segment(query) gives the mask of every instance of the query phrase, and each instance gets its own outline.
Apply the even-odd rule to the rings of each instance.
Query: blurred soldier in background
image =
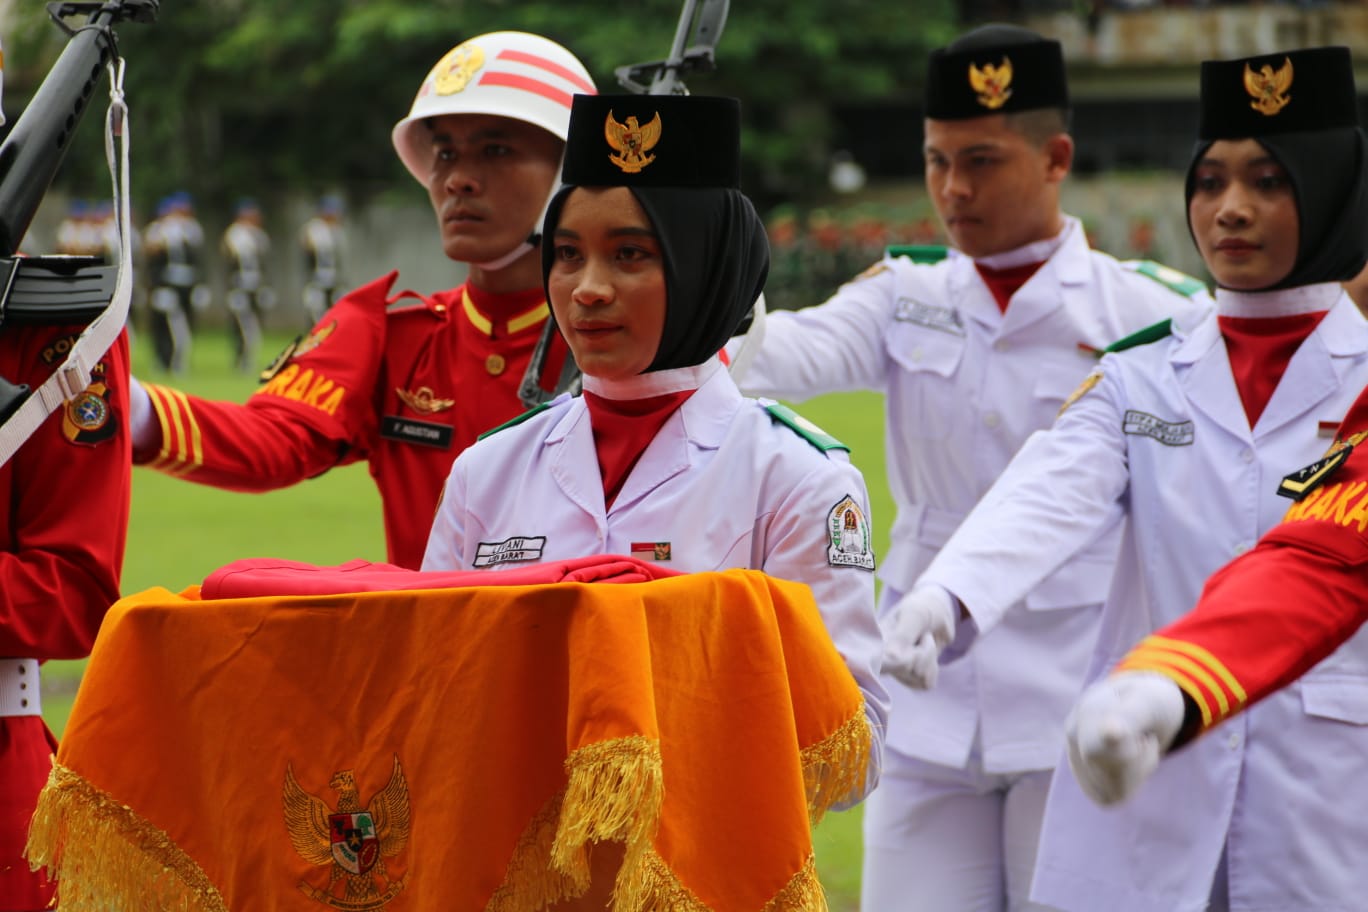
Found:
[[[306,222],[301,231],[300,241],[307,275],[303,293],[303,305],[309,326],[316,325],[333,302],[337,291],[342,282],[341,269],[345,239],[341,224],[343,205],[341,198],[334,195],[327,195],[320,200],[315,215]]]
[[[262,314],[274,305],[274,291],[268,283],[270,240],[262,225],[262,212],[253,199],[243,199],[237,204],[235,218],[225,231],[221,245],[227,268],[227,306],[233,321],[235,365],[238,370],[245,372],[257,369],[262,333]]]
[[[192,200],[188,193],[179,192],[163,199],[158,208],[158,217],[146,228],[144,249],[150,282],[149,306],[152,337],[157,361],[163,370],[181,374],[188,368],[195,313],[207,309],[210,295],[203,283],[203,231],[193,212]]]
[[[84,199],[74,199],[69,203],[67,213],[57,227],[55,250],[56,254],[86,256],[100,254],[98,231],[94,223],[90,204]]]

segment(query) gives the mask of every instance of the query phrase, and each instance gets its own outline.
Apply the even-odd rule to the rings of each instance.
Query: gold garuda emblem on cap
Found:
[[[635,115],[629,115],[624,123],[618,122],[610,109],[605,122],[605,136],[608,143],[618,154],[609,154],[610,161],[626,173],[637,173],[655,160],[656,156],[647,154],[659,141],[662,130],[661,117],[657,111],[652,120],[642,127]]]
[[[410,805],[408,787],[398,759],[395,755],[390,781],[363,806],[352,770],[336,771],[328,783],[338,796],[335,810],[322,799],[303,791],[288,762],[282,798],[285,820],[292,844],[303,859],[310,864],[330,867],[326,888],[300,882],[298,888],[310,898],[334,908],[363,912],[381,909],[404,889],[409,875],[391,880],[384,861],[397,855],[405,849],[410,833]]]
[[[986,64],[981,69],[972,63],[969,66],[968,77],[971,88],[976,92],[978,103],[990,110],[996,110],[1002,107],[1013,94],[1010,86],[1013,76],[1013,71],[1010,59],[1004,56],[1000,65]]]
[[[440,95],[449,95],[457,93],[466,88],[475,74],[484,64],[485,56],[483,50],[476,45],[466,43],[458,46],[447,53],[433,69],[435,91]]]
[[[1246,63],[1243,75],[1243,83],[1246,90],[1253,99],[1250,104],[1251,108],[1266,116],[1276,115],[1291,101],[1288,92],[1293,81],[1293,67],[1289,58],[1285,57],[1283,65],[1275,72],[1270,64],[1264,64],[1257,73]]]

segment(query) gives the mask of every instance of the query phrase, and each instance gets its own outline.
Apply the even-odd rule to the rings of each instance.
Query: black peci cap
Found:
[[[740,178],[740,105],[735,98],[683,95],[576,95],[573,100],[563,166],[563,181],[568,185],[591,186],[739,188]]]
[[[925,101],[925,117],[938,120],[955,120],[1049,108],[1068,108],[1069,102],[1065,68],[1060,43],[1018,26],[994,24],[972,30],[946,47],[932,52],[928,64]]]
[[[1227,61],[1206,61],[1201,64],[1199,139],[1204,140],[1257,138],[1264,136],[1358,126],[1357,100],[1350,53],[1347,47],[1321,47]]]

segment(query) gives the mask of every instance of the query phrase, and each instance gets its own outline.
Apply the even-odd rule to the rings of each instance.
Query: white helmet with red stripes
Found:
[[[502,116],[534,124],[564,140],[567,135],[573,94],[596,94],[594,83],[582,63],[564,47],[546,38],[524,32],[498,31],[471,38],[449,51],[429,72],[417,93],[408,116],[394,126],[391,139],[402,161],[419,182],[427,186],[432,142],[422,123],[430,117],[452,114],[485,114]]]

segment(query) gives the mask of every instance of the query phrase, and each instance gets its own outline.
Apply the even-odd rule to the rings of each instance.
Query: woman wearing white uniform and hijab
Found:
[[[843,446],[781,407],[742,397],[718,355],[759,296],[768,270],[768,247],[763,224],[739,183],[739,105],[732,99],[691,96],[576,96],[563,168],[566,185],[553,199],[546,216],[543,272],[554,318],[584,376],[582,398],[564,395],[487,435],[454,462],[427,546],[423,570],[495,569],[593,554],[634,554],[687,573],[745,568],[808,584],[834,643],[863,694],[874,741],[866,790],[875,783],[888,700],[877,674],[882,645],[874,614],[873,565],[866,486]]]
[[[1368,324],[1340,285],[1363,268],[1368,251],[1368,197],[1350,54],[1346,48],[1320,48],[1202,64],[1200,136],[1185,183],[1190,230],[1217,285],[1217,312],[1193,327],[1105,356],[1050,429],[1031,438],[917,583],[927,610],[906,614],[890,633],[886,657],[895,676],[924,677],[928,643],[968,648],[1026,591],[1113,522],[1124,522],[1124,542],[1089,677],[1102,675],[1149,632],[1180,617],[1195,603],[1207,577],[1276,524],[1291,502],[1277,495],[1285,473],[1319,459],[1368,377]],[[1059,765],[1048,796],[1031,899],[1072,912],[1165,912],[1206,909],[1342,912],[1362,908],[1368,880],[1362,857],[1368,831],[1368,718],[1368,639],[1361,633],[1304,678],[1168,758],[1126,806],[1103,811],[1083,791],[1097,786]],[[1170,700],[1138,701],[1147,712],[1168,716],[1170,738],[1183,722],[1182,695]],[[1157,677],[1160,695],[1175,696],[1165,679]]]

